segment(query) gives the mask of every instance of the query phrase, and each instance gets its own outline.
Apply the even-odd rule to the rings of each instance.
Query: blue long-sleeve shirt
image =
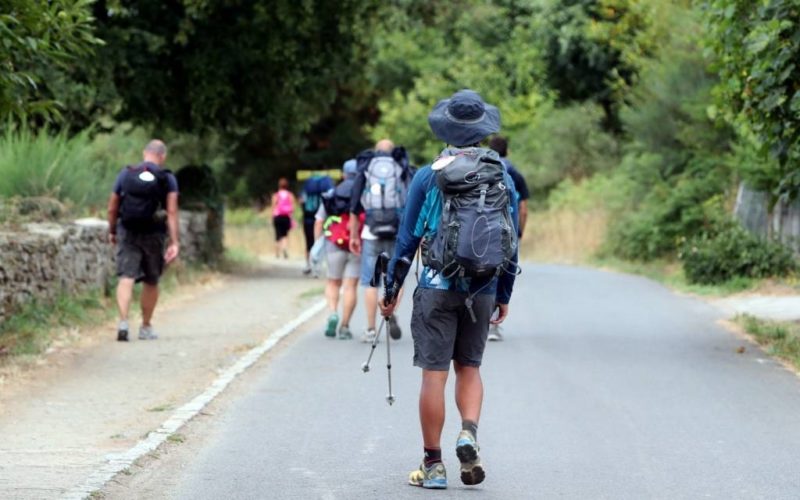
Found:
[[[432,239],[436,232],[440,220],[442,208],[442,194],[435,182],[435,173],[429,165],[417,171],[411,182],[393,257],[389,265],[387,281],[393,283],[395,265],[398,259],[404,257],[412,260],[423,238]],[[420,287],[472,293],[494,294],[498,303],[508,304],[512,293],[515,274],[504,272],[498,278],[492,277],[479,279],[466,277],[448,279],[426,266],[422,270],[419,282]],[[515,228],[518,228],[518,201],[511,198],[509,208]],[[504,181],[516,198],[516,190],[512,179],[506,171]],[[516,264],[518,260],[518,252],[516,250],[512,261]]]

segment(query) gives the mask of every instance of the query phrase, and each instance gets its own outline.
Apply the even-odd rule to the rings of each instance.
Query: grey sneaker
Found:
[[[491,325],[489,330],[488,337],[488,341],[503,341],[503,336],[499,325]]]
[[[126,342],[130,339],[128,338],[129,328],[128,321],[122,320],[118,323],[118,327],[117,334],[118,332],[117,340]]]
[[[353,338],[351,331],[348,326],[342,325],[339,330],[338,337],[338,338],[342,340],[348,340]]]
[[[374,328],[371,328],[366,330],[361,339],[362,343],[371,343],[376,340],[377,334]]]
[[[153,340],[158,339],[158,335],[153,330],[152,326],[146,326],[142,325],[140,327],[138,336],[139,340]]]
[[[413,486],[418,486],[429,489],[447,489],[447,483],[446,470],[442,462],[433,464],[428,468],[425,467],[424,463],[420,465],[419,469],[412,471],[409,475],[409,484]]]
[[[460,470],[461,474],[461,481],[466,485],[475,485],[484,481],[485,477],[485,472],[478,454],[480,449],[472,433],[467,430],[462,430],[459,434],[456,449],[456,453],[461,464]]]
[[[388,319],[388,330],[391,338],[395,340],[399,340],[402,335],[402,331],[397,321],[396,315],[392,314]]]

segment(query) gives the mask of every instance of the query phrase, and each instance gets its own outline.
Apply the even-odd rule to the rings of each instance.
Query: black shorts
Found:
[[[273,223],[275,231],[275,237],[276,241],[277,241],[287,236],[291,228],[291,220],[290,216],[286,215],[279,215],[273,217]]]
[[[120,230],[117,243],[116,258],[117,275],[121,277],[134,278],[137,282],[142,281],[148,284],[157,285],[163,272],[165,263],[164,258],[166,235],[160,232],[143,234]]]
[[[487,339],[490,319],[495,306],[495,297],[490,294],[479,294],[475,296],[472,306],[477,321],[473,322],[465,303],[468,294],[453,291],[419,288],[414,291],[411,329],[414,346],[414,365],[428,370],[449,371],[451,359],[464,366],[480,367]]]

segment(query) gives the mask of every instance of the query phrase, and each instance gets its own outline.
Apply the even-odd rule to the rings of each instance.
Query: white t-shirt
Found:
[[[315,215],[315,220],[320,221],[324,221],[326,220],[328,216],[324,206],[324,204],[320,204],[320,205]]]

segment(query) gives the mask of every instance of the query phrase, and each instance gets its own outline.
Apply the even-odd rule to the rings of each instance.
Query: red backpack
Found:
[[[324,236],[333,243],[343,250],[349,251],[350,234],[349,225],[350,214],[346,212],[339,215],[332,215],[327,218],[323,224]],[[359,232],[365,220],[365,213],[359,214]]]

